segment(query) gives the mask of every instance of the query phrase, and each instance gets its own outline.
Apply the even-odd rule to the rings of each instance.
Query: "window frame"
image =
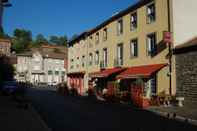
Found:
[[[131,39],[130,42],[130,58],[137,58],[138,56],[138,48],[139,50],[138,45],[138,38],[133,38],[135,39]],[[135,45],[136,43],[136,47],[135,49]]]
[[[105,28],[103,30],[103,41],[106,41],[108,37],[108,30],[109,29]]]
[[[118,45],[117,43],[117,55],[116,53],[117,63],[119,65],[123,65],[124,53],[124,44],[123,43],[119,43]]]
[[[95,36],[95,40],[96,44],[98,44],[100,40],[99,41],[100,33],[98,31]]]
[[[156,20],[156,7],[155,2],[153,2],[151,3],[146,6],[146,14],[147,24],[150,24],[155,22]],[[149,7],[153,6],[153,8],[154,12],[149,13],[149,8],[151,11],[151,8]],[[152,20],[151,18],[152,16]]]
[[[138,15],[137,11],[135,11],[131,13],[130,16],[130,30],[133,31],[137,29],[138,25]],[[132,17],[135,16],[137,16],[133,18],[135,19],[132,21]]]
[[[107,67],[108,63],[108,49],[107,48],[103,48],[103,66],[106,67]]]
[[[93,63],[93,54],[91,53],[89,53],[89,65],[91,66]]]
[[[118,36],[123,34],[124,30],[123,28],[124,28],[123,18],[121,18],[117,20],[117,34]]]
[[[147,56],[155,56],[157,52],[157,34],[158,33],[155,32],[147,34],[146,39],[147,39],[146,42]],[[154,36],[155,40],[154,38],[154,45],[152,45],[152,42],[150,45],[149,40],[149,38],[152,36]],[[150,41],[152,41],[151,39]]]
[[[100,58],[99,57],[99,51],[97,51],[99,50],[95,51],[95,65],[99,65]]]

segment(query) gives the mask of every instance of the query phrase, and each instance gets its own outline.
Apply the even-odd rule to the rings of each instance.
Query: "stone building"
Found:
[[[35,83],[46,83],[50,85],[59,84],[57,83],[65,82],[66,80],[66,75],[65,61],[67,60],[67,56],[66,52],[67,50],[66,48],[62,46],[57,46],[45,45],[40,48],[34,48],[30,51],[21,54],[17,54],[17,80],[20,81]]]
[[[174,54],[176,57],[176,70],[177,88],[177,96],[182,97],[184,97],[185,101],[185,103],[192,102],[197,102],[197,37],[194,38],[186,42],[181,45],[177,46],[174,50]]]

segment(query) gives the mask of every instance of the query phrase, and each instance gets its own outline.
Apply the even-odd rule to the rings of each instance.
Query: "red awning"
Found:
[[[125,70],[124,68],[111,68],[109,69],[105,69],[98,72],[92,73],[91,72],[90,77],[95,78],[108,77],[111,75],[118,73],[119,73]]]
[[[164,67],[168,65],[166,64],[155,64],[153,65],[148,65],[135,67],[131,67],[127,69],[123,72],[118,75],[117,77],[118,79],[127,78],[134,78],[141,77],[145,78],[149,77],[154,73],[158,71]]]

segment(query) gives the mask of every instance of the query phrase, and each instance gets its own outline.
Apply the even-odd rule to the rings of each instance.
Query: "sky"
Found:
[[[38,33],[42,33],[47,38],[52,35],[66,35],[70,38],[75,34],[79,34],[84,31],[93,28],[104,21],[110,17],[115,13],[120,11],[126,8],[136,2],[138,0],[10,0],[10,3],[12,3],[12,7],[5,9],[4,13],[4,17],[3,24],[5,32],[12,36],[14,29],[19,28],[31,30],[34,38]]]

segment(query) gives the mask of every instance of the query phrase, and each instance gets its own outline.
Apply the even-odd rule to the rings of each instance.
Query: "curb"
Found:
[[[178,115],[174,116],[174,113],[171,113],[159,111],[154,111],[149,109],[147,110],[155,113],[161,116],[165,117],[169,119],[173,119],[181,122],[186,122],[193,125],[197,126],[197,120],[192,119],[188,118]]]
[[[43,127],[47,130],[45,131],[52,131],[52,129],[50,129],[44,121],[37,112],[33,106],[29,103],[29,108],[32,112],[38,119]]]

